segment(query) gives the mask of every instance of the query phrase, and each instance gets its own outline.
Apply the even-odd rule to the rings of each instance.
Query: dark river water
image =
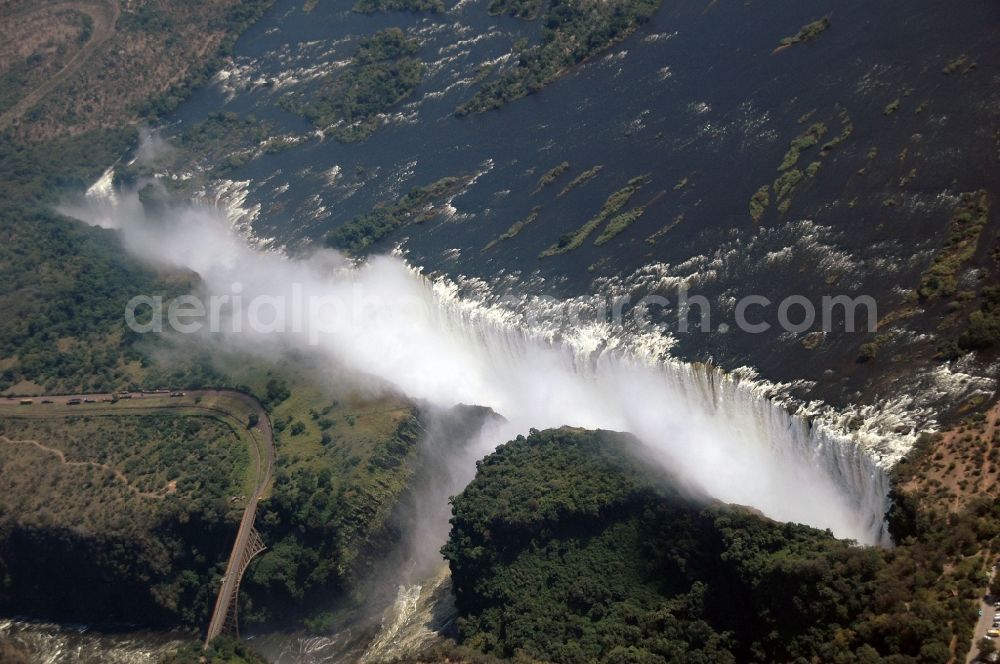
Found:
[[[224,177],[245,184],[244,219],[260,239],[295,253],[374,205],[446,176],[475,175],[473,182],[451,201],[447,214],[389,237],[377,249],[400,248],[412,264],[498,297],[506,291],[564,298],[665,293],[683,282],[713,303],[713,324],[731,320],[735,300],[752,293],[776,300],[797,293],[817,302],[822,295],[871,295],[885,312],[914,284],[947,223],[958,193],[996,185],[1000,168],[1000,5],[992,1],[882,0],[665,1],[655,18],[627,40],[571,71],[541,92],[484,115],[457,118],[452,110],[475,91],[474,78],[484,63],[506,63],[518,38],[539,39],[539,23],[487,16],[487,0],[463,0],[441,15],[358,15],[347,10],[348,2],[323,0],[307,15],[300,0],[280,0],[236,45],[234,60],[212,84],[197,92],[169,118],[168,136],[222,109],[267,120],[280,132],[302,137],[296,148],[257,157]],[[420,38],[428,75],[413,96],[391,112],[384,126],[365,142],[346,144],[317,136],[307,122],[277,106],[284,94],[307,93],[351,54],[359,37],[395,25]],[[676,333],[675,353],[687,359],[712,359],[725,367],[752,366],[770,380],[813,380],[816,393],[835,402],[851,402],[858,385],[833,378],[854,358],[859,337],[835,331],[819,351],[803,348],[801,334]],[[47,625],[12,623],[3,628],[47,662],[147,662],[177,634],[105,636]],[[803,154],[799,168],[818,161],[820,169],[797,188],[784,215],[771,206],[756,225],[747,208],[755,190],[774,181],[790,141],[815,121],[828,125],[827,142],[851,127],[846,139],[821,158],[818,146]],[[630,204],[647,206],[644,216],[602,247],[589,240],[576,251],[540,260],[539,253],[596,214],[607,197],[641,174],[650,178]],[[815,41],[773,53],[780,39],[827,14],[832,26]],[[482,248],[538,206],[538,217],[515,238]],[[572,168],[554,184],[532,194],[542,173],[565,160]],[[599,175],[563,196],[556,195],[573,177],[599,164]],[[965,53],[976,69],[945,76],[941,69]],[[269,649],[323,647],[271,636]]]
[[[248,183],[247,207],[260,205],[252,223],[256,234],[295,251],[375,205],[448,175],[479,175],[440,218],[396,233],[376,248],[385,251],[402,242],[411,263],[455,277],[482,278],[493,288],[567,297],[591,293],[640,296],[672,289],[681,280],[713,302],[714,323],[733,320],[733,302],[750,293],[776,300],[798,293],[818,303],[823,295],[872,295],[884,312],[900,301],[900,290],[912,287],[950,216],[957,194],[996,182],[1000,104],[1000,7],[984,0],[962,3],[885,1],[669,2],[634,35],[535,94],[494,112],[458,119],[452,111],[476,89],[472,80],[484,63],[505,62],[517,38],[538,39],[538,23],[486,15],[486,1],[460,2],[443,15],[359,15],[345,10],[344,3],[323,2],[309,15],[294,1],[283,0],[237,44],[235,63],[222,83],[196,93],[175,115],[182,128],[221,108],[271,121],[278,131],[305,136],[312,131],[305,121],[277,107],[283,95],[310,92],[320,75],[351,56],[358,37],[395,25],[422,39],[421,54],[429,73],[415,94],[390,113],[386,125],[365,142],[350,144],[310,137],[294,149],[261,156],[225,177]],[[775,380],[823,379],[823,371],[836,370],[860,342],[856,335],[833,335],[819,352],[803,351],[799,338],[776,329],[766,334],[678,334],[677,354],[733,367],[748,363]],[[799,168],[818,161],[820,170],[797,188],[784,215],[772,204],[758,225],[749,217],[748,202],[759,186],[772,183],[791,140],[815,121],[828,125],[827,142],[850,126],[848,138],[822,158],[817,147],[803,154]],[[540,260],[539,253],[596,214],[607,196],[641,174],[651,179],[631,200],[647,209],[635,225],[600,247],[591,238],[576,251]],[[781,38],[827,14],[832,26],[815,41],[773,53]],[[484,252],[482,247],[538,206],[538,217],[518,235]],[[539,175],[565,160],[572,168],[553,185],[534,193]],[[556,195],[571,178],[596,165],[604,167],[593,180],[561,197]],[[978,67],[968,74],[944,75],[941,68],[965,53]],[[832,388],[825,398],[850,400]],[[885,114],[894,99],[900,102],[898,112]]]

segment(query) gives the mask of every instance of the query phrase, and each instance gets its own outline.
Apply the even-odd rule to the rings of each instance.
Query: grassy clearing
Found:
[[[134,508],[144,512],[155,505],[139,507],[132,503],[143,502],[143,497],[122,489],[122,481],[99,466],[105,465],[120,472],[137,491],[170,500],[227,500],[232,496],[248,495],[255,485],[256,467],[252,468],[250,451],[228,424],[212,416],[151,413],[113,416],[90,414],[41,417],[6,417],[0,421],[5,439],[0,445],[1,453],[9,460],[15,457],[30,457],[43,475],[79,473],[91,477],[96,486],[90,491],[66,493],[53,491],[43,498],[37,493],[4,492],[7,498],[33,498],[45,504],[22,505],[15,509],[29,519],[47,510],[63,516],[77,528],[89,523],[88,532],[99,532]],[[10,440],[33,441],[64,454],[68,467],[57,470],[41,466],[61,465],[60,457],[29,443],[11,443]],[[36,478],[30,474],[16,479],[32,484]]]
[[[56,137],[76,135],[105,128],[136,125],[141,119],[170,111],[194,88],[207,82],[224,57],[229,54],[237,36],[271,4],[271,0],[218,0],[211,2],[193,3],[180,0],[162,0],[155,3],[143,3],[118,11],[119,2],[87,3],[95,23],[89,27],[85,19],[74,32],[67,32],[64,19],[54,16],[21,28],[21,32],[42,45],[48,42],[63,46],[67,57],[76,51],[87,56],[77,67],[60,71],[65,78],[26,109],[21,121],[10,128],[17,140],[28,142],[48,141]],[[45,70],[41,86],[30,81],[21,94],[24,99],[45,88],[46,82],[59,78],[51,67]],[[32,13],[54,12],[60,7],[43,7],[46,3],[40,4]],[[58,64],[62,58],[49,58]],[[33,4],[22,0],[21,6]]]
[[[236,451],[228,460],[233,469],[226,475],[233,495],[251,495],[258,481],[257,459],[266,457],[267,441],[261,432],[248,429],[247,424],[255,409],[247,402],[223,392],[198,392],[179,398],[148,395],[111,404],[101,402],[71,406],[59,403],[44,405],[38,397],[30,407],[0,403],[0,421],[30,423],[72,442],[72,449],[63,449],[67,456],[112,465],[130,478],[137,472],[139,479],[133,481],[141,491],[153,491],[184,477],[189,464],[198,458],[198,444],[192,443],[185,447],[168,445],[173,438],[182,439],[193,430],[188,422],[200,422],[199,427],[232,438]],[[149,433],[133,438],[125,447],[115,442],[129,431],[144,427],[151,428]]]

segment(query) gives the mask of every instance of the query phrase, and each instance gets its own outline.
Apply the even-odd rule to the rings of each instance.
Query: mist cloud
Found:
[[[539,429],[567,425],[629,431],[659,452],[665,465],[696,487],[723,501],[753,506],[775,519],[807,523],[868,544],[881,541],[887,487],[883,473],[848,437],[814,429],[767,401],[749,385],[710,368],[674,363],[657,364],[618,354],[579,351],[569,345],[549,343],[470,302],[457,299],[446,284],[430,282],[397,257],[377,256],[358,266],[329,249],[296,259],[251,248],[216,209],[191,205],[179,206],[148,217],[135,194],[93,187],[87,198],[62,210],[90,224],[119,229],[126,249],[152,264],[186,268],[200,274],[204,298],[239,295],[245,301],[259,296],[327,302],[321,309],[305,312],[301,327],[274,333],[222,324],[217,332],[228,346],[266,354],[294,348],[330,365],[384,380],[412,397],[446,409],[456,404],[487,405],[506,418],[469,446],[474,459],[532,426]],[[460,477],[470,479],[474,467]]]

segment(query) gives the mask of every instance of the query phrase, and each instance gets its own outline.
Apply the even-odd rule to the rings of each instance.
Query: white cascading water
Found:
[[[751,506],[775,519],[805,523],[866,544],[888,544],[884,521],[889,486],[883,462],[893,459],[873,454],[892,434],[849,432],[825,416],[797,417],[772,398],[775,389],[742,372],[725,373],[710,366],[683,363],[660,354],[636,352],[606,329],[565,326],[558,335],[532,326],[526,313],[456,295],[454,283],[428,280],[397,257],[376,256],[360,267],[327,250],[299,260],[255,249],[215,210],[191,205],[173,210],[163,219],[147,220],[135,194],[92,189],[85,202],[64,210],[89,223],[120,229],[126,248],[148,261],[185,267],[201,275],[205,297],[239,293],[246,304],[259,296],[298,304],[305,312],[283,314],[284,329],[254,330],[244,309],[232,315],[244,322],[238,331],[226,320],[218,333],[228,346],[270,355],[291,348],[329,360],[331,370],[346,369],[391,383],[408,395],[445,408],[461,403],[489,406],[508,419],[504,425],[490,428],[474,446],[473,459],[527,429],[569,426],[630,431],[654,450],[664,465],[693,487],[723,501]],[[889,444],[897,453],[913,441],[912,432]],[[313,298],[337,302],[337,306],[305,307]],[[304,319],[298,327],[289,321]]]
[[[897,451],[912,444],[912,432],[901,436],[869,432],[849,432],[827,423],[822,416],[796,416],[775,399],[775,386],[756,380],[750,371],[725,372],[708,364],[688,363],[623,349],[622,344],[608,337],[605,325],[572,336],[530,329],[518,313],[455,296],[453,287],[445,281],[430,282],[411,269],[409,275],[427,289],[433,325],[446,332],[452,347],[473,349],[497,384],[507,386],[489,399],[465,402],[489,405],[509,419],[508,424],[484,434],[487,439],[476,446],[483,452],[527,429],[566,425],[629,431],[662,454],[662,462],[696,487],[725,502],[749,505],[776,519],[806,523],[867,544],[890,544],[883,519],[888,507],[889,483],[885,467],[875,458],[886,447],[884,437],[900,438],[888,446]]]
[[[84,626],[68,626],[49,623],[15,619],[0,620],[0,638],[31,657],[31,661],[40,664],[155,664],[190,639],[190,634],[180,630],[168,632],[156,632],[149,630],[105,634],[90,631]]]
[[[410,627],[410,621],[417,612],[422,589],[422,585],[399,585],[396,600],[385,612],[381,628],[362,656],[361,662],[378,661],[383,659],[397,647],[405,630]]]

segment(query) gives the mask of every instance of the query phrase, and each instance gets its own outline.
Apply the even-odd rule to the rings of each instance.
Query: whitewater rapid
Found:
[[[226,318],[214,333],[229,347],[271,356],[292,349],[329,364],[330,370],[372,376],[412,397],[446,409],[457,404],[487,405],[507,419],[503,424],[486,428],[478,440],[470,442],[467,458],[476,460],[499,444],[532,428],[571,426],[629,431],[656,451],[656,459],[692,488],[722,501],[754,507],[773,519],[809,524],[865,544],[888,544],[884,518],[888,505],[887,467],[916,439],[913,427],[901,433],[879,425],[877,408],[864,415],[861,426],[844,426],[849,418],[820,404],[799,405],[797,415],[790,414],[782,392],[745,369],[726,373],[710,365],[685,363],[670,357],[668,338],[646,332],[642,338],[610,325],[575,323],[566,302],[546,306],[567,315],[558,324],[532,310],[539,300],[498,303],[460,293],[455,283],[445,278],[429,279],[397,256],[377,256],[358,264],[325,249],[303,258],[291,258],[248,242],[222,210],[194,205],[180,206],[149,220],[134,193],[111,190],[103,179],[80,204],[64,210],[88,223],[120,229],[126,249],[149,262],[192,270],[202,277],[201,299],[239,294],[244,304],[263,298],[274,311],[268,330],[255,329],[245,308],[223,309]],[[464,477],[470,479],[475,467],[471,461]],[[326,303],[320,308],[305,305],[315,300]]]
[[[426,293],[431,328],[439,329],[450,346],[473,358],[474,372],[490,379],[467,389],[478,394],[455,396],[455,402],[489,405],[509,420],[503,425],[487,429],[476,446],[483,454],[529,428],[568,426],[629,431],[658,452],[657,459],[696,490],[725,502],[750,506],[777,520],[806,523],[865,544],[889,544],[884,518],[888,505],[888,466],[895,454],[912,446],[912,429],[900,434],[863,428],[851,432],[830,417],[833,411],[818,404],[800,405],[800,416],[789,413],[781,387],[759,380],[750,369],[727,372],[708,364],[683,362],[649,349],[649,340],[633,348],[610,336],[613,331],[602,325],[555,332],[549,324],[534,329],[529,322],[534,316],[458,296],[452,284],[442,279],[431,281],[409,267],[408,274]]]
[[[0,619],[0,638],[28,656],[38,664],[154,664],[192,638],[192,634],[180,631],[158,632],[151,630],[137,630],[114,633],[95,632],[82,625],[61,625],[24,619]]]

